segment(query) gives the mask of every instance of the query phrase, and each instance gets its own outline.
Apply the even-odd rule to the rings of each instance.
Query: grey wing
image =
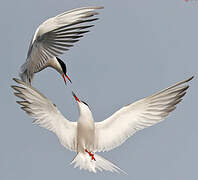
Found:
[[[22,109],[33,118],[35,119],[32,123],[36,124],[53,132],[57,135],[62,145],[71,150],[72,151],[76,151],[76,147],[77,127],[77,123],[75,122],[68,121],[61,113],[53,103],[37,90],[30,86],[26,84],[20,80],[14,78],[14,80],[20,85],[18,86],[13,86],[11,87],[15,90],[14,94],[21,99],[23,100],[21,101],[17,101],[18,104],[20,104]]]
[[[72,47],[75,42],[79,41],[83,34],[89,32],[89,28],[93,26],[93,25],[89,23],[99,19],[92,16],[99,14],[95,10],[103,8],[101,7],[86,7],[84,8],[80,8],[65,12],[47,20],[38,27],[34,35],[30,44],[27,56],[27,62],[21,67],[20,74],[21,78],[24,75],[30,76],[34,73],[40,71],[46,64],[48,60],[59,55],[68,50]]]
[[[136,132],[145,128],[153,125],[163,120],[169,113],[175,109],[177,104],[181,102],[182,98],[186,93],[189,86],[184,84],[192,79],[193,77],[178,83],[157,93],[126,106],[122,108],[116,112],[111,116],[105,120],[101,122],[95,123],[95,151],[108,151],[120,145]]]

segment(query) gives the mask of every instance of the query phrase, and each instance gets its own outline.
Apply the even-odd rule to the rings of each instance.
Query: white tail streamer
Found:
[[[122,170],[118,167],[109,161],[100,156],[96,154],[94,154],[94,156],[96,160],[92,160],[90,156],[86,153],[79,152],[71,163],[72,164],[74,164],[74,168],[79,167],[80,169],[89,170],[87,171],[96,173],[98,169],[100,171],[106,170],[107,171],[120,173],[121,172],[125,174],[127,174],[126,172]]]

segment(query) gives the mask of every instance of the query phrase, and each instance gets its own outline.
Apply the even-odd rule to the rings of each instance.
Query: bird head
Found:
[[[83,114],[91,113],[89,106],[86,102],[79,100],[79,99],[75,94],[73,91],[72,94],[75,99],[77,103],[79,108],[79,111],[82,115]]]
[[[61,74],[64,80],[64,81],[66,85],[66,77],[72,84],[72,82],[68,75],[67,76],[67,71],[65,63],[59,58],[57,56],[56,58],[61,68],[59,73]]]

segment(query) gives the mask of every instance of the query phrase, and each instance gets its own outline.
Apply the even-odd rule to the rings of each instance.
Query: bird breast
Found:
[[[88,149],[90,152],[93,148],[95,133],[95,127],[93,119],[86,118],[80,117],[82,118],[79,118],[77,129],[77,137],[78,151],[85,151],[83,150]]]

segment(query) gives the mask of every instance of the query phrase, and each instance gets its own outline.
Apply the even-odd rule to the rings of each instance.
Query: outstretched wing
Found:
[[[35,119],[33,123],[45,128],[55,133],[58,137],[62,145],[71,150],[72,151],[76,151],[76,145],[77,127],[77,123],[68,121],[61,113],[54,104],[38,91],[32,87],[26,84],[20,80],[14,78],[13,80],[14,80],[21,86],[10,86],[17,92],[14,92],[15,95],[23,100],[24,101],[17,101],[21,106],[22,109],[28,114]]]
[[[88,23],[99,19],[92,16],[99,14],[95,10],[103,8],[104,7],[83,7],[85,8],[80,8],[72,10],[65,12],[47,20],[40,25],[37,29],[30,44],[27,57],[29,69],[35,68],[34,72],[36,72],[43,68],[43,67],[50,58],[59,56],[61,54],[65,51],[70,50],[68,49],[74,45],[72,44],[76,42],[86,33],[90,31],[86,30],[93,26]]]
[[[122,108],[105,120],[101,122],[95,123],[95,151],[108,151],[120,145],[131,136],[136,132],[145,128],[153,125],[163,120],[172,111],[176,108],[176,104],[180,103],[182,99],[186,92],[189,86],[183,84],[191,80],[194,77],[190,77],[192,78],[187,79],[161,91],[150,96],[133,103]]]

